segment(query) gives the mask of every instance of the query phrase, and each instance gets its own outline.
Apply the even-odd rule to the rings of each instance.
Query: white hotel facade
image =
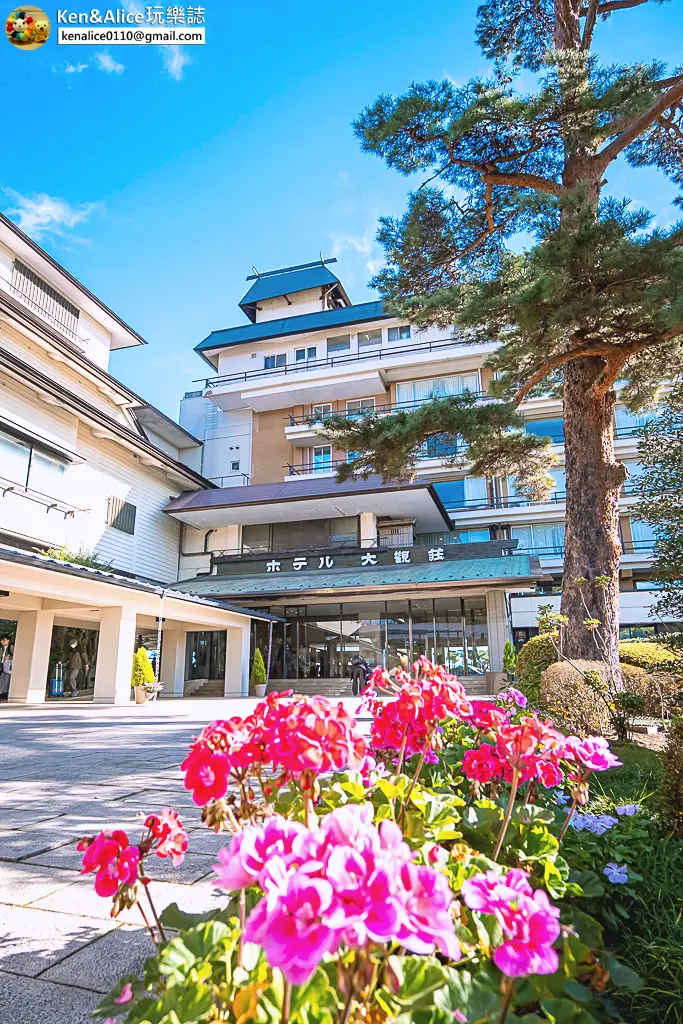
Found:
[[[483,364],[492,346],[471,347],[449,331],[416,332],[373,302],[352,304],[329,260],[254,276],[240,305],[245,323],[214,332],[196,347],[211,375],[183,399],[178,425],[110,375],[110,351],[145,344],[139,335],[11,222],[0,214],[0,635],[9,634],[14,650],[10,702],[45,701],[56,662],[74,637],[89,651],[90,673],[81,681],[87,700],[129,702],[132,653],[142,643],[158,658],[164,697],[247,695],[252,652],[257,645],[268,662],[271,688],[293,687],[302,692],[350,693],[348,660],[360,652],[372,666],[426,653],[462,675],[472,691],[489,691],[500,679],[505,639],[521,642],[533,631],[539,603],[558,603],[562,569],[564,481],[560,462],[551,499],[533,503],[517,498],[508,480],[479,480],[451,463],[438,446],[426,446],[413,481],[386,485],[378,478],[337,484],[334,470],[347,453],[335,451],[321,435],[327,416],[383,414],[439,396],[471,390],[484,402],[492,374]],[[631,515],[638,491],[627,485],[622,496],[621,624],[627,634],[652,633],[660,626],[649,614],[656,594],[649,583],[652,536]],[[562,456],[562,413],[557,401],[536,398],[522,406],[529,430],[551,436]],[[637,467],[636,421],[620,406],[616,419],[618,453],[632,471]],[[93,551],[104,570],[50,558],[49,548]]]
[[[471,391],[485,402],[492,373],[484,364],[493,346],[472,346],[450,331],[431,329],[419,332],[383,311],[381,302],[351,303],[329,260],[253,276],[240,306],[248,322],[210,334],[196,349],[211,366],[210,376],[181,402],[181,426],[203,441],[201,470],[219,489],[186,493],[168,507],[169,514],[184,523],[180,586],[194,593],[246,603],[277,616],[271,654],[271,677],[308,689],[325,684],[343,693],[349,657],[359,650],[370,663],[394,664],[401,654],[428,653],[466,677],[472,689],[489,689],[502,667],[502,645],[509,636],[519,644],[535,631],[539,604],[559,605],[563,558],[565,498],[562,403],[552,398],[533,398],[520,407],[531,432],[552,437],[559,460],[555,490],[547,501],[531,502],[516,496],[511,480],[474,478],[435,444],[426,446],[410,485],[383,485],[379,478],[337,485],[334,470],[348,456],[321,437],[328,415],[380,415],[415,406],[433,396]],[[631,515],[637,502],[637,418],[618,404],[615,421],[617,453],[632,475],[621,496],[621,627],[623,636],[650,635],[665,626],[650,614],[657,595],[650,580],[652,530]],[[264,627],[254,624],[252,643],[265,648]]]

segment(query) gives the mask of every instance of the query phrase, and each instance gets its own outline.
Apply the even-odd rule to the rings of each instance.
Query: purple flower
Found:
[[[570,801],[570,795],[560,792],[555,795],[555,802],[558,806],[563,807]]]
[[[526,708],[528,701],[527,697],[519,690],[513,687],[508,687],[506,690],[502,691],[497,695],[499,699],[507,702],[516,704],[521,709]]]
[[[625,816],[630,817],[634,816],[638,810],[638,804],[633,803],[629,804],[620,805],[615,808],[617,814],[621,816]]]
[[[619,865],[614,862],[608,862],[605,867],[603,872],[612,884],[624,884],[628,882],[628,870],[626,865]]]

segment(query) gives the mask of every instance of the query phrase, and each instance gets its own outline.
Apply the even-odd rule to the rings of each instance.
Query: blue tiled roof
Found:
[[[249,306],[265,300],[314,288],[321,286],[339,284],[339,280],[323,263],[318,265],[288,268],[259,276],[239,303],[240,308],[244,309]]]
[[[383,313],[382,301],[373,301],[341,308],[305,314],[214,331],[194,349],[199,353],[255,341],[324,330],[328,328],[344,327],[365,322],[389,318],[391,314]]]

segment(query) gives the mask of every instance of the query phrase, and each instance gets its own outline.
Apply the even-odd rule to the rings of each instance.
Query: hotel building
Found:
[[[306,691],[348,692],[349,659],[358,653],[372,664],[396,665],[400,657],[427,654],[463,676],[472,692],[489,691],[501,678],[503,645],[509,637],[519,645],[535,631],[539,604],[559,605],[563,556],[565,492],[562,403],[551,397],[530,398],[521,408],[530,432],[550,437],[559,458],[553,494],[543,502],[518,497],[511,480],[475,478],[438,443],[426,443],[410,483],[383,484],[379,477],[337,484],[334,471],[347,456],[324,439],[325,420],[332,415],[367,416],[413,408],[433,397],[470,392],[487,402],[492,373],[484,364],[496,345],[475,346],[452,330],[420,330],[386,313],[378,300],[353,305],[329,260],[254,275],[240,304],[246,323],[213,332],[195,348],[211,367],[211,375],[181,402],[181,427],[202,441],[200,472],[215,486],[187,489],[166,507],[168,518],[181,524],[180,590],[248,606],[278,618],[271,628],[262,620],[252,622],[252,644],[270,655],[270,680]],[[651,530],[630,515],[637,500],[637,418],[618,404],[615,423],[617,453],[632,474],[621,495],[621,626],[623,635],[647,635],[661,628],[649,614],[657,595],[650,581]]]

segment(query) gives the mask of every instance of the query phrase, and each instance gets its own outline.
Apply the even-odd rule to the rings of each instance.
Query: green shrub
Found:
[[[263,657],[259,648],[256,648],[253,659],[250,680],[253,686],[266,684],[267,680],[266,671]]]
[[[511,640],[509,639],[505,641],[503,653],[503,668],[509,678],[514,678],[516,669],[517,655],[515,648]]]
[[[608,689],[602,662],[578,660],[572,664],[562,661],[548,666],[542,673],[539,688],[539,705],[557,720],[559,726],[579,735],[603,734],[610,729],[610,717],[607,696]],[[588,680],[582,672],[592,674]]]
[[[683,716],[678,716],[672,720],[669,731],[668,739],[664,757],[664,768],[661,785],[661,802],[662,812],[669,826],[676,835],[683,836]]]
[[[621,665],[623,681],[627,691],[642,700],[642,713],[647,716],[658,717],[665,717],[669,715],[680,705],[683,688],[683,675],[670,671],[650,671],[622,661]]]
[[[541,678],[542,673],[557,660],[553,640],[557,641],[557,633],[539,633],[524,644],[518,653],[516,665],[516,676],[519,687],[532,702],[538,701]]]
[[[145,647],[140,647],[135,653],[133,659],[131,683],[134,686],[143,686],[153,684],[155,681],[154,671]]]

